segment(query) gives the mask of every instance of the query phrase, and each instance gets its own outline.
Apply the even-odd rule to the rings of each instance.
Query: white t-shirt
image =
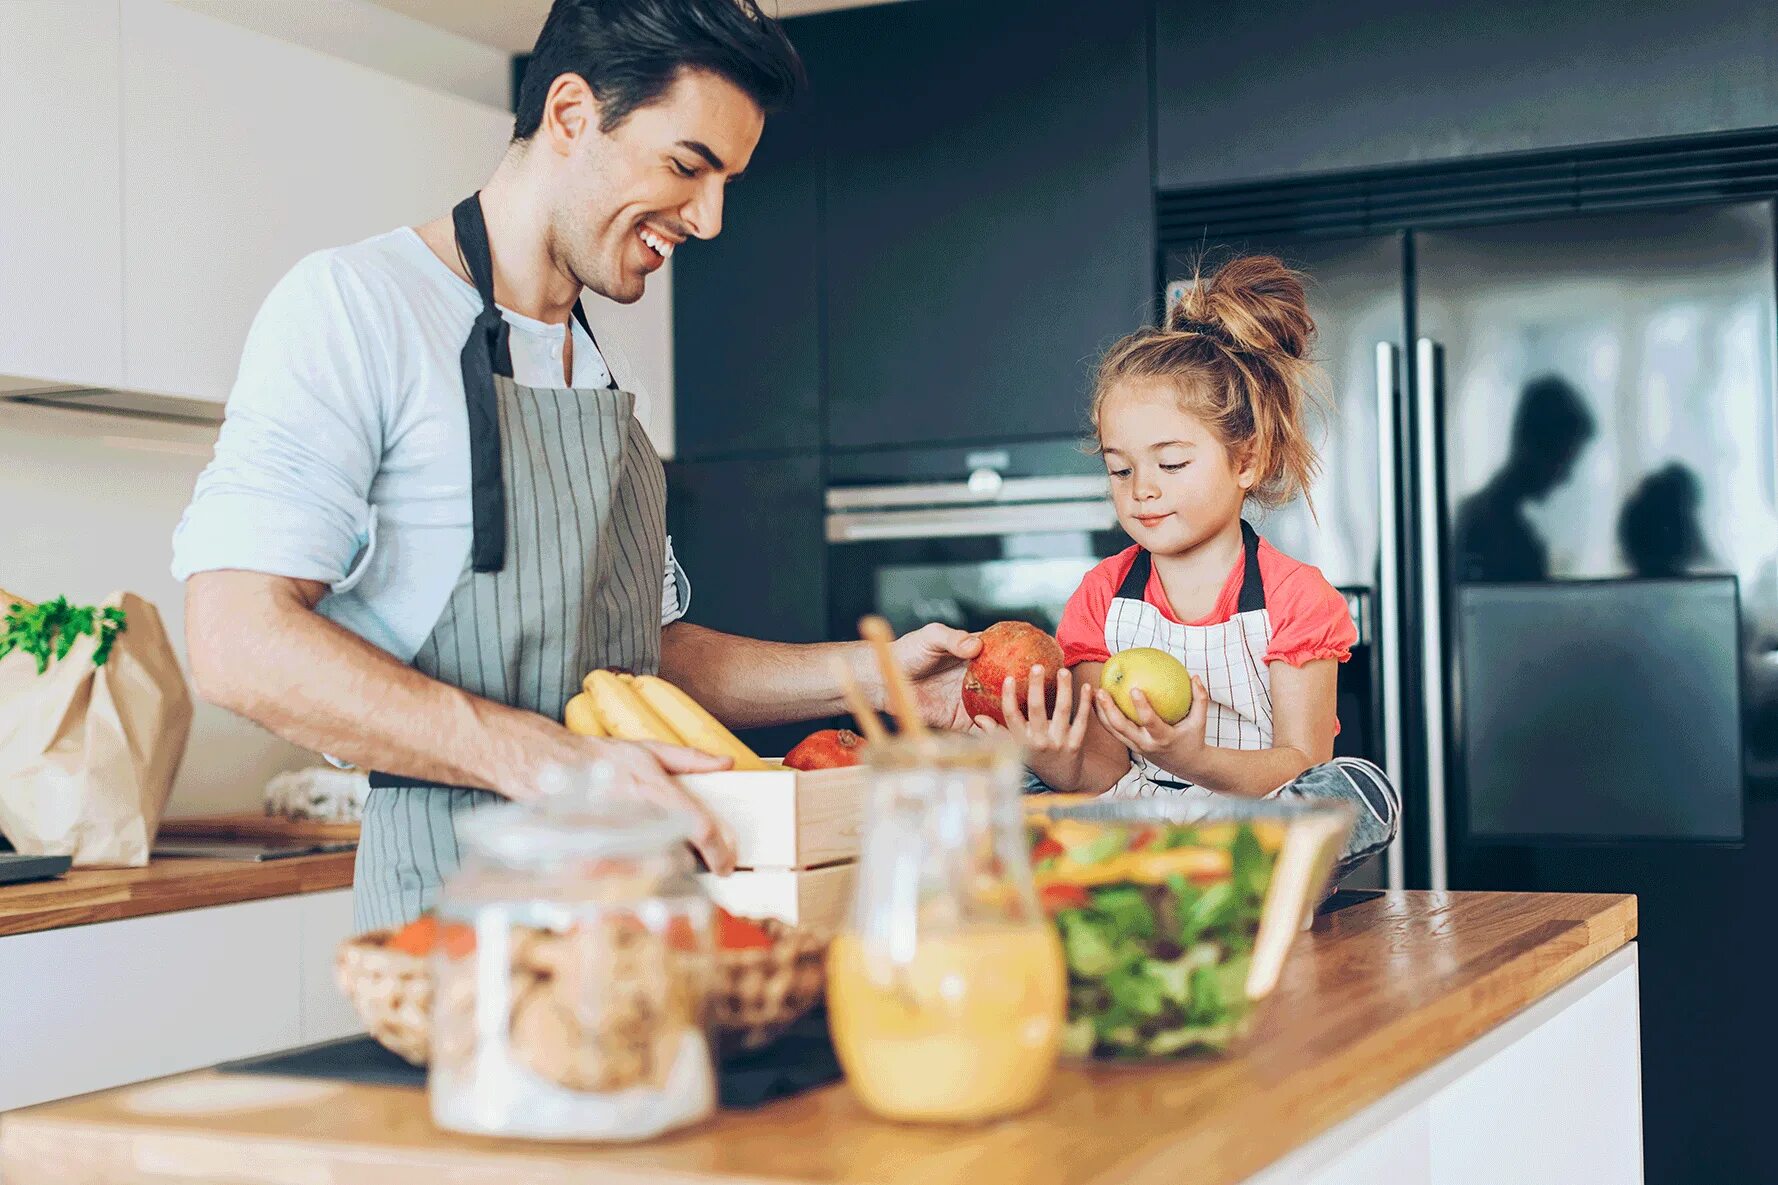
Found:
[[[322,582],[331,588],[319,612],[403,660],[411,660],[433,628],[468,561],[473,535],[467,421],[459,355],[482,303],[476,290],[447,267],[411,228],[401,228],[354,244],[318,252],[300,261],[270,292],[249,332],[213,459],[202,473],[173,539],[173,573],[182,580],[201,570],[241,569]],[[532,387],[563,387],[563,342],[574,333],[572,387],[605,387],[611,377],[597,347],[577,324],[551,325],[501,308],[508,326],[515,382]],[[691,591],[669,543],[663,583],[662,624],[683,616]],[[623,387],[623,356],[612,351]]]

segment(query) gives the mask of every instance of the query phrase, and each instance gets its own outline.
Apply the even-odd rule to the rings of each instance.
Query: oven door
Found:
[[[836,487],[827,492],[827,518],[830,637],[854,637],[861,616],[881,613],[900,633],[934,620],[975,632],[1001,620],[1026,620],[1054,634],[1067,601],[1089,569],[1131,542],[1118,527],[1102,474],[1003,478],[979,471],[967,482]]]

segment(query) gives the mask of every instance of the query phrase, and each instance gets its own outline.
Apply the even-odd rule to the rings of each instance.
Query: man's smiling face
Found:
[[[683,70],[659,100],[635,109],[613,129],[603,130],[592,116],[597,107],[582,105],[580,116],[559,108],[565,126],[581,121],[564,149],[563,194],[551,216],[552,249],[559,263],[584,286],[618,303],[632,303],[643,296],[646,281],[685,240],[714,238],[721,230],[726,185],[745,171],[764,128],[764,114],[757,103],[727,79],[705,71]]]

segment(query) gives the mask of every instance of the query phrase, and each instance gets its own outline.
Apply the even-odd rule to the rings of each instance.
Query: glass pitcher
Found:
[[[1021,807],[1022,772],[1018,750],[1003,733],[895,740],[870,747],[872,791],[851,921],[829,950],[828,1011],[836,1049],[853,1088],[868,1109],[891,1120],[981,1122],[1025,1109],[1042,1096],[1056,1064],[1066,1008],[1066,977],[1058,937],[1035,900]]]

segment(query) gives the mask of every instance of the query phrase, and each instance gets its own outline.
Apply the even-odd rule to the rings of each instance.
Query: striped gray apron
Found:
[[[652,674],[658,669],[663,575],[666,567],[664,468],[634,414],[635,396],[619,389],[530,388],[514,383],[506,327],[493,298],[491,258],[478,193],[453,211],[458,241],[484,304],[462,353],[470,439],[474,540],[470,561],[434,628],[412,661],[419,672],[482,697],[557,719],[587,670],[605,666]],[[501,798],[485,789],[435,785],[373,772],[356,859],[353,912],[359,931],[401,925],[433,906],[441,883],[459,864],[456,820]],[[573,310],[592,337],[579,306]]]

